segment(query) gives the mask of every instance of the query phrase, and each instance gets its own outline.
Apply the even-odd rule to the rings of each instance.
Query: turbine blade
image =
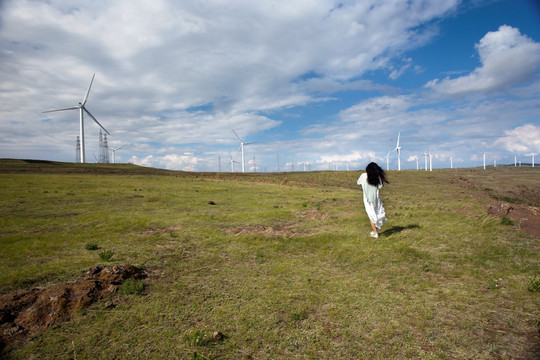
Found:
[[[76,106],[72,107],[66,108],[51,110],[41,112],[43,113],[56,112],[60,111],[71,110],[79,109],[79,106]]]
[[[398,136],[396,148],[398,148],[399,147],[400,133],[399,131]]]
[[[236,157],[237,160],[242,150],[242,144],[241,144],[238,149]]]
[[[97,120],[85,107],[83,107],[84,111],[101,127],[109,136],[110,134]]]
[[[237,134],[234,130],[233,128],[232,130],[233,132],[240,142],[243,143],[243,141]]]
[[[90,84],[87,91],[81,104],[84,106],[87,101],[93,81],[94,81],[95,73],[94,73],[91,80]]]

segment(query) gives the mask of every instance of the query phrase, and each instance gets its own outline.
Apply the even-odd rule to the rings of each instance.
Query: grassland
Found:
[[[377,241],[368,237],[370,229],[356,182],[359,172],[328,172],[265,174],[184,173],[142,168],[130,165],[92,165],[39,162],[0,161],[0,287],[2,292],[72,280],[88,267],[103,263],[97,253],[103,249],[115,252],[109,263],[129,263],[145,268],[149,274],[142,295],[119,295],[112,309],[97,303],[70,321],[32,335],[24,345],[5,348],[0,355],[9,359],[444,359],[534,359],[540,357],[540,293],[527,290],[531,280],[540,275],[540,240],[485,214],[487,205],[496,198],[538,206],[539,176],[535,169],[516,169],[389,172],[390,183],[381,191],[389,220]],[[96,242],[100,250],[88,251],[84,245]],[[212,337],[214,330],[224,334],[220,340]]]

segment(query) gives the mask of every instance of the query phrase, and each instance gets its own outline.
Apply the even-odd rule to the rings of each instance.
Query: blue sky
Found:
[[[231,171],[231,153],[236,171],[240,171],[239,143],[232,130],[250,145],[245,145],[246,171],[360,169],[373,159],[386,168],[397,169],[396,140],[400,136],[402,170],[423,167],[424,153],[431,153],[434,168],[480,166],[484,152],[488,163],[513,163],[515,159],[530,163],[532,153],[540,153],[540,5],[534,0],[460,0],[270,1],[181,1],[153,0],[134,3],[130,1],[5,1],[0,6],[0,157],[74,161],[79,124],[77,111],[41,113],[46,110],[70,107],[81,101],[95,72],[95,78],[86,106],[109,132],[108,143],[113,148],[126,145],[115,153],[116,161],[177,170],[202,171]],[[99,128],[88,116],[85,120],[86,160],[91,163],[99,153]]]

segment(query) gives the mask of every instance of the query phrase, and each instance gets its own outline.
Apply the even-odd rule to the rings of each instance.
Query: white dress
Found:
[[[362,186],[363,190],[363,198],[365,209],[370,220],[370,221],[374,223],[377,228],[381,228],[382,225],[387,221],[384,207],[381,199],[379,195],[379,190],[382,186],[382,184],[378,187],[371,185],[367,182],[367,174],[363,173],[358,180],[357,183]],[[373,201],[371,203],[368,199],[368,197],[371,197]],[[369,193],[376,195],[374,196],[368,196]]]

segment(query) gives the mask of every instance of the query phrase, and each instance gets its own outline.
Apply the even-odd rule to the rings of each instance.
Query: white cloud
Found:
[[[506,150],[515,153],[536,153],[536,154],[540,153],[540,126],[532,124],[525,124],[527,125],[520,126],[514,129],[505,131],[505,136],[498,139],[493,143],[496,145],[500,145]]]
[[[519,30],[510,26],[502,25],[497,31],[487,33],[476,46],[482,65],[468,75],[452,79],[448,77],[441,81],[437,79],[431,81],[425,85],[439,93],[456,96],[463,96],[473,93],[490,93],[507,89],[512,85],[521,84],[529,81],[535,72],[540,66],[540,44],[521,34]]]
[[[412,58],[409,58],[401,60],[405,63],[402,66],[397,69],[393,69],[389,75],[390,79],[395,80],[402,76],[405,72],[407,70],[413,65],[412,62]]]
[[[187,154],[182,155],[174,154],[169,154],[157,157],[152,155],[147,156],[139,159],[138,157],[134,156],[129,160],[129,162],[137,165],[149,167],[164,168],[170,170],[174,170],[193,171],[197,170],[197,166],[199,159],[195,156]]]

